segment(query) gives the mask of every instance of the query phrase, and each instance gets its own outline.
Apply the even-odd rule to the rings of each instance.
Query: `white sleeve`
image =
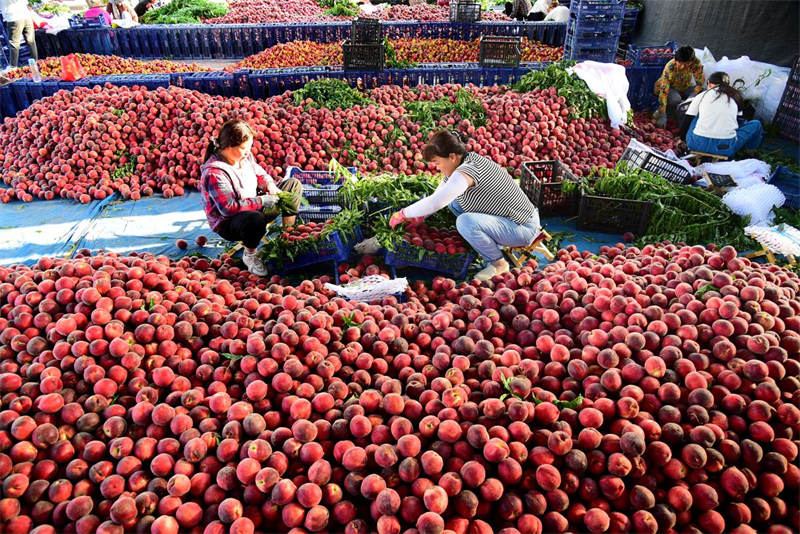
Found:
[[[701,99],[701,96],[705,95],[705,93],[700,94],[702,95],[698,95],[691,101],[685,115],[693,116],[697,116],[699,113],[699,107]]]
[[[469,183],[465,175],[459,172],[455,172],[447,182],[442,182],[433,194],[420,200],[408,207],[404,210],[406,217],[411,218],[428,216],[446,207],[454,200],[468,189]]]

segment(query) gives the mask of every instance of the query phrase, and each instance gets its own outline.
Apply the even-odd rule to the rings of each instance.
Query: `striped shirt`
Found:
[[[475,184],[458,197],[459,204],[467,212],[482,213],[506,218],[519,224],[524,224],[532,217],[536,209],[518,185],[512,178],[507,171],[494,162],[474,152],[469,152],[464,156],[462,164],[455,170],[475,180]]]

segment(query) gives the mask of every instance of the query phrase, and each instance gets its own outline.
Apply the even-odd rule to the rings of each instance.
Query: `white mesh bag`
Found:
[[[765,184],[757,184],[746,188],[739,187],[730,191],[722,197],[722,201],[736,214],[743,217],[749,215],[752,226],[758,226],[771,220],[773,207],[781,207],[785,202],[785,197],[776,186]]]
[[[408,285],[407,278],[388,279],[378,275],[372,275],[357,281],[341,286],[330,284],[325,284],[325,289],[335,291],[338,295],[350,300],[368,302],[381,299],[404,292]]]

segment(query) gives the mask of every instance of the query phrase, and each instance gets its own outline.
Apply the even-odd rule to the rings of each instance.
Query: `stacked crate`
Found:
[[[777,112],[775,116],[774,123],[778,128],[779,132],[782,136],[795,142],[800,141],[800,54],[796,57]]]
[[[344,70],[382,70],[385,65],[385,51],[381,21],[376,19],[361,19],[357,18],[352,22],[351,31],[351,38],[343,42],[343,56]]]
[[[571,4],[564,53],[564,58],[578,61],[589,60],[604,62],[613,62],[617,53],[626,6],[625,0],[574,0]]]

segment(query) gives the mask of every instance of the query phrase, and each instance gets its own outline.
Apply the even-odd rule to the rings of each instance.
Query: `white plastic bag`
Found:
[[[752,61],[748,56],[744,56],[734,60],[724,57],[716,63],[713,72],[721,71],[729,74],[731,85],[741,91],[744,99],[752,102],[756,111],[756,117],[766,123],[772,122],[779,106],[790,72],[789,67],[780,67],[766,63]]]
[[[617,128],[627,122],[627,115],[631,107],[627,94],[629,86],[624,66],[608,63],[600,63],[592,61],[584,61],[567,70],[586,82],[589,88],[600,97],[606,100],[609,119],[612,127]]]
[[[406,278],[389,279],[379,275],[372,275],[357,281],[342,286],[338,286],[331,284],[325,284],[323,288],[334,291],[339,295],[349,300],[353,300],[365,302],[369,302],[404,292],[408,286],[408,282]]]
[[[715,72],[716,64],[716,60],[710,50],[706,46],[703,50],[695,49],[694,48],[696,57],[700,60],[703,66],[704,73],[706,80],[711,73]]]

